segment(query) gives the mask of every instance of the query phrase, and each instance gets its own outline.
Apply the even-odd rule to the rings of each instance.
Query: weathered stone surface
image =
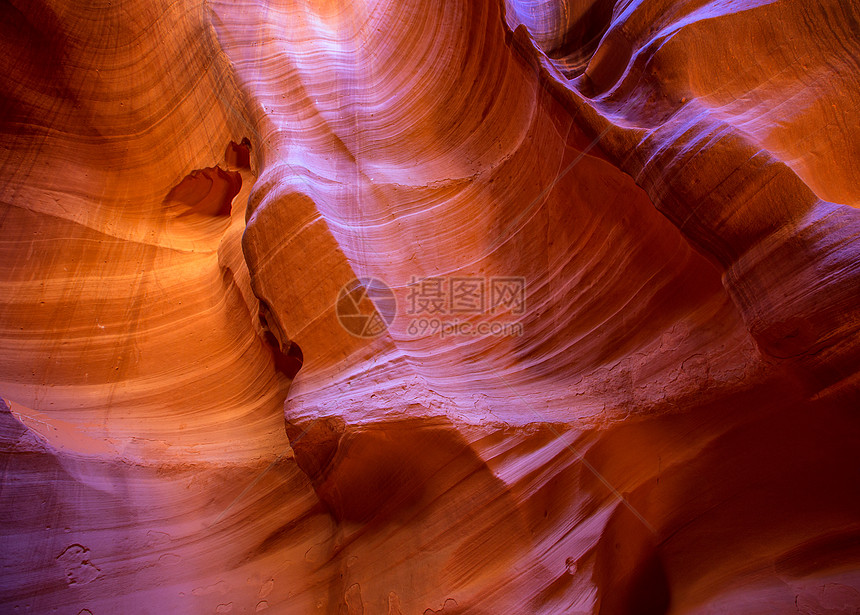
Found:
[[[859,5],[854,1],[534,0],[399,0],[387,2],[63,2],[15,0],[1,4],[0,211],[0,611],[42,613],[361,613],[846,614],[860,610],[860,421],[860,240]],[[477,284],[483,301],[458,311],[434,281]],[[499,281],[522,283],[522,301],[492,306]]]

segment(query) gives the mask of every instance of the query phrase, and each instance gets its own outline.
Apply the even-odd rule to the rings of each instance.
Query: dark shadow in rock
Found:
[[[241,176],[238,172],[226,171],[216,166],[193,171],[168,193],[163,202],[166,207],[177,207],[182,209],[180,216],[195,214],[214,217],[225,217],[230,215],[232,207],[232,200],[240,191],[242,184]]]
[[[228,145],[225,152],[225,160],[228,167],[239,169],[250,169],[250,156],[251,144],[247,137],[242,139],[241,143],[237,144],[235,141],[231,141]]]

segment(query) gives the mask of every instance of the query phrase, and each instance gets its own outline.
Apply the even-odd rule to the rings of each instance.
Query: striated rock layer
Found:
[[[841,0],[631,1],[408,0],[342,3],[309,1],[13,2],[0,3],[3,51],[0,176],[0,520],[0,611],[14,613],[374,613],[847,614],[860,610],[860,421],[860,242],[859,3]],[[453,283],[481,291],[455,310]],[[508,288],[516,301],[494,302],[493,290]]]

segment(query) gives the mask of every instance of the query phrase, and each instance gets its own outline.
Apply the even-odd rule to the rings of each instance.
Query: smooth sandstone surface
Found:
[[[480,0],[88,1],[0,3],[0,290],[0,613],[104,614],[323,613],[354,615],[574,613],[603,615],[762,614],[848,615],[860,612],[860,128],[860,4],[851,0]],[[524,280],[524,309],[458,314],[468,324],[520,325],[519,335],[447,335],[414,326],[414,282],[427,279]],[[382,280],[397,298],[396,316],[377,337],[351,335],[337,313],[354,278]]]

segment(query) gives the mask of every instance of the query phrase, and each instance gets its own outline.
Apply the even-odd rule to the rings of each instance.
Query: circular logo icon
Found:
[[[396,316],[396,299],[392,290],[383,282],[376,278],[357,278],[347,283],[340,289],[335,307],[338,319],[342,327],[353,336],[364,338],[376,338],[385,332]]]

